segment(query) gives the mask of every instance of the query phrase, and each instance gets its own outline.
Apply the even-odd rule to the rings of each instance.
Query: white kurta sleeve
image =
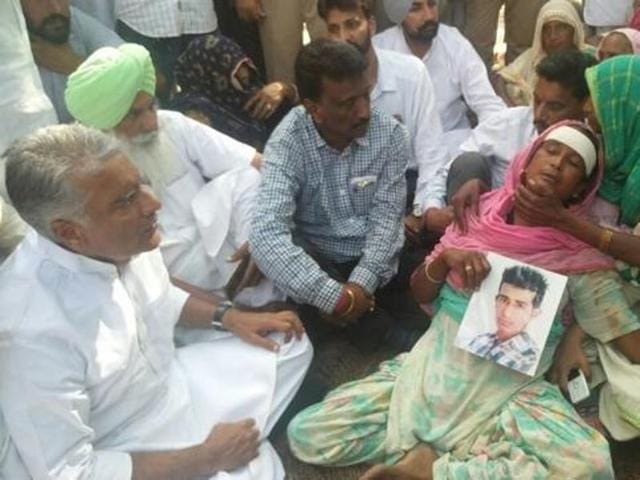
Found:
[[[501,98],[497,96],[489,80],[485,66],[481,59],[469,41],[461,36],[459,54],[457,58],[460,82],[463,95],[465,101],[469,107],[477,116],[480,123],[491,115],[506,108],[506,106]]]
[[[36,341],[13,342],[0,345],[0,401],[10,435],[29,473],[35,479],[130,480],[132,472],[132,460],[128,453],[95,449],[93,445],[95,438],[94,431],[89,425],[90,403],[84,380],[85,361],[67,339],[50,337],[43,335]]]
[[[439,208],[443,206],[446,193],[446,171],[442,172],[447,163],[448,157],[447,150],[444,143],[443,131],[435,100],[435,92],[427,68],[422,67],[423,74],[417,82],[418,83],[414,105],[414,122],[418,126],[414,140],[416,159],[418,166],[418,177],[414,205],[420,205],[423,211],[430,207],[435,207]]]
[[[213,179],[219,175],[235,168],[249,165],[256,154],[256,149],[236,140],[231,137],[187,117],[182,115],[181,127],[184,144],[186,148],[188,158],[199,167],[202,174],[205,178]]]

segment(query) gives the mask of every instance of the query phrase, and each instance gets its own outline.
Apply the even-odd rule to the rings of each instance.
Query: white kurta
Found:
[[[471,127],[467,115],[467,107],[474,111],[480,123],[490,115],[506,107],[504,103],[495,93],[489,81],[485,66],[471,44],[455,28],[440,23],[437,37],[434,40],[432,46],[423,59],[431,78],[436,95],[437,108],[445,135],[445,141],[451,153],[468,136]],[[405,39],[401,26],[394,26],[374,36],[373,41],[377,47],[406,54],[413,55]]]
[[[264,438],[297,389],[310,361],[311,351],[307,338],[284,345],[278,354],[249,345],[226,333],[213,342],[199,343],[175,350],[173,342],[174,328],[188,295],[171,284],[158,251],[140,254],[122,268],[72,253],[32,232],[0,271],[0,395],[0,401],[15,448],[2,468],[3,479],[20,478],[20,458],[34,479],[131,479],[132,462],[129,452],[179,449],[202,442],[216,423],[253,417]],[[284,477],[277,455],[265,439],[258,458],[233,473],[219,472],[217,479],[267,480]]]
[[[633,0],[584,0],[584,18],[587,25],[598,27],[618,27],[626,25],[633,9]]]
[[[5,151],[12,141],[40,127],[57,123],[57,117],[50,101],[44,92],[37,69],[31,52],[26,25],[19,0],[0,1],[0,76],[0,84],[2,91],[0,98],[0,154]],[[0,262],[24,234],[24,224],[12,207],[0,199]],[[0,195],[5,195],[4,168],[3,163],[0,167]]]
[[[491,116],[474,128],[465,142],[461,145],[451,161],[443,168],[439,170],[436,176],[432,181],[434,195],[441,200],[441,206],[445,205],[447,176],[452,163],[458,155],[467,152],[473,152],[480,153],[489,160],[491,171],[493,189],[501,187],[504,182],[505,173],[518,152],[525,147],[536,137],[537,133],[533,121],[533,109],[529,107],[513,107],[501,111]]]
[[[179,174],[162,191],[158,191],[162,205],[159,215],[162,237],[161,250],[170,275],[210,291],[221,288],[228,280],[233,269],[225,268],[226,258],[231,254],[230,250],[246,241],[250,219],[249,209],[259,180],[259,173],[249,165],[256,153],[255,149],[219,132],[176,112],[158,111],[159,127],[168,138],[180,165]],[[213,179],[216,185],[205,188],[209,179]],[[217,180],[223,174],[228,175],[223,179]],[[217,225],[219,229],[211,228],[211,225]]]
[[[428,71],[419,59],[388,50],[374,48],[378,61],[378,76],[371,98],[372,104],[402,122],[409,130],[413,153],[409,168],[419,171],[414,204],[426,208],[430,205],[427,196],[430,183],[438,170],[445,165],[448,159],[446,147],[444,143],[442,126],[437,111],[435,93]]]

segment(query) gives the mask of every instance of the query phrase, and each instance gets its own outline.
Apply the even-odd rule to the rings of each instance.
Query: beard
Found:
[[[142,134],[130,139],[119,138],[124,151],[150,185],[154,192],[162,199],[165,188],[186,173],[187,169],[178,156],[176,150],[168,137],[160,128],[156,131]]]
[[[426,43],[430,43],[437,36],[439,28],[439,23],[435,21],[427,21],[419,28],[414,32],[408,32],[407,30],[407,35],[413,39],[419,41]]]
[[[65,43],[68,41],[70,34],[70,21],[69,17],[59,14],[51,14],[45,18],[37,28],[28,24],[28,28],[31,33],[38,36],[51,43],[60,45]]]
[[[371,38],[368,34],[362,41],[358,43],[354,42],[347,42],[349,43],[355,47],[364,55],[368,53],[372,46],[372,42]]]

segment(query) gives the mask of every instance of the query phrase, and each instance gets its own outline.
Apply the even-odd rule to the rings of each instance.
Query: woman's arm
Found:
[[[608,254],[633,266],[640,266],[640,237],[630,234],[614,231],[594,224],[576,215],[563,206],[561,202],[554,196],[549,194],[543,187],[529,181],[528,186],[519,185],[516,197],[516,212],[531,225],[553,227],[571,235],[598,249],[603,253]]]
[[[464,288],[473,290],[477,289],[488,274],[491,268],[483,253],[474,251],[454,249],[444,249],[437,257],[426,264],[422,263],[411,276],[411,286],[414,296],[419,303],[428,303],[435,299],[450,270],[456,272],[463,281]]]

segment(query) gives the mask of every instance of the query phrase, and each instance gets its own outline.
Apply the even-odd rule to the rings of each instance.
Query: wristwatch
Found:
[[[228,331],[228,329],[223,325],[222,321],[223,317],[227,311],[233,307],[233,303],[230,301],[222,301],[217,305],[212,317],[211,325],[214,330],[221,331]]]

